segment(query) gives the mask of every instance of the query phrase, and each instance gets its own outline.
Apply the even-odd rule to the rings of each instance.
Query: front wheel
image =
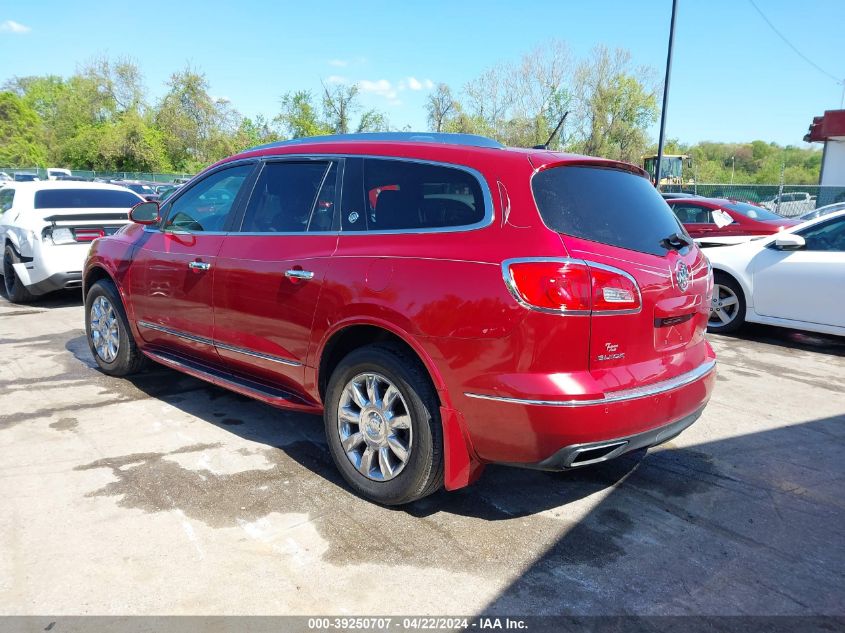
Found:
[[[382,505],[402,505],[431,494],[443,485],[443,451],[442,430],[436,393],[425,369],[415,357],[398,346],[388,345],[372,345],[355,350],[342,360],[331,376],[326,393],[324,421],[330,452],[337,467],[346,481],[361,495]]]
[[[138,348],[132,335],[124,308],[118,292],[112,281],[103,279],[93,284],[86,296],[85,305],[87,339],[94,358],[101,370],[108,375],[117,376],[127,376],[138,372],[145,366],[146,358]]]

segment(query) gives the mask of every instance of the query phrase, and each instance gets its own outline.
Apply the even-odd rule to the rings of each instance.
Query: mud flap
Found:
[[[448,490],[455,490],[469,485],[476,481],[484,469],[484,464],[477,460],[473,455],[463,432],[463,426],[460,413],[441,406],[440,410],[443,429],[444,455],[444,487]]]

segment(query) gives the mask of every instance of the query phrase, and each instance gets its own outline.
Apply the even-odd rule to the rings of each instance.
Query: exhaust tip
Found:
[[[595,445],[579,449],[573,452],[572,456],[567,466],[572,467],[584,466],[605,461],[614,457],[629,443],[627,439],[603,444]]]

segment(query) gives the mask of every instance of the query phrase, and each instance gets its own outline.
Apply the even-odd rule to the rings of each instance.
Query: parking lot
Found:
[[[478,484],[455,493],[441,492],[404,509],[383,509],[351,494],[337,474],[326,449],[320,418],[281,411],[158,367],[131,381],[108,378],[96,370],[84,337],[82,304],[73,292],[29,306],[13,306],[0,297],[0,453],[0,610],[5,614],[548,614],[842,614],[845,594],[845,341],[765,328],[750,329],[739,338],[711,337],[720,359],[717,389],[702,418],[680,437],[651,453],[569,473],[547,473],[490,466]]]

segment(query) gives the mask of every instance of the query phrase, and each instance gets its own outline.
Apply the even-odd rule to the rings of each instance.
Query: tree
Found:
[[[332,88],[323,83],[323,111],[325,122],[331,133],[340,134],[350,133],[350,116],[360,108],[357,99],[359,91],[357,85],[350,85],[336,84]]]
[[[371,109],[364,112],[361,116],[358,124],[356,128],[356,133],[389,131],[389,121],[385,114],[374,109]]]
[[[19,96],[11,92],[5,91],[0,93],[0,165],[14,167],[43,166],[47,158],[47,149],[44,139],[42,122],[36,111],[25,103]]]
[[[448,85],[444,83],[439,83],[433,92],[428,95],[425,108],[427,112],[429,127],[438,133],[442,132],[449,118],[455,115],[460,107],[456,102]]]
[[[576,149],[585,154],[637,162],[647,143],[647,130],[649,125],[656,120],[658,112],[657,103],[659,89],[652,76],[652,72],[645,68],[632,68],[628,51],[618,49],[612,53],[605,46],[599,46],[594,49],[591,57],[580,64],[575,74],[575,95],[577,132],[580,136],[574,143]]]
[[[282,125],[289,138],[297,138],[324,135],[331,133],[329,127],[320,120],[318,112],[313,103],[313,97],[311,91],[299,91],[286,93],[281,99],[281,113],[273,120]]]

